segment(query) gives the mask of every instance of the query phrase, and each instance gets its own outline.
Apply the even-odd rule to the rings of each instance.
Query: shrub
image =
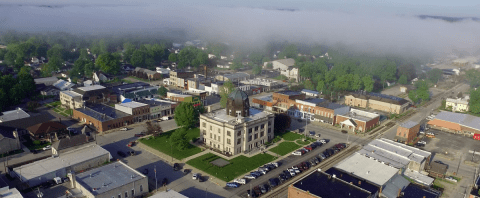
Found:
[[[41,141],[37,140],[33,141],[33,144],[36,145],[40,145],[41,143]]]

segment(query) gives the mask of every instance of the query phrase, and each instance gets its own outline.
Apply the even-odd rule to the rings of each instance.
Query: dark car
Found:
[[[134,137],[142,137],[146,135],[146,133],[144,132],[140,132],[142,133],[135,134]]]
[[[282,182],[286,180],[286,178],[285,174],[281,173],[278,178],[279,178],[280,182]]]
[[[180,165],[178,163],[174,163],[173,168],[174,171],[176,171],[180,170]]]
[[[126,157],[127,156],[124,152],[120,151],[117,151],[117,154],[122,157]]]
[[[267,190],[264,186],[265,185],[259,185],[259,187],[261,191],[262,194],[264,194],[268,191]]]
[[[206,177],[202,176],[198,176],[198,180],[199,182],[203,182],[206,181]]]
[[[230,182],[226,184],[227,187],[236,188],[237,188],[241,185],[235,182]]]
[[[128,152],[130,156],[134,156],[135,155],[135,151],[131,150],[133,151],[128,151]]]
[[[330,156],[328,152],[326,151],[323,152],[323,153],[326,158],[328,158]]]
[[[163,178],[162,183],[163,186],[166,186],[168,183],[168,179],[167,178]]]
[[[261,176],[262,174],[258,172],[254,171],[256,172],[252,172],[249,174],[254,175],[257,177]]]
[[[345,134],[347,133],[349,133],[345,130],[340,131]]]
[[[256,195],[254,196],[258,196],[257,197],[261,195],[261,191],[259,187],[258,186],[254,186],[256,187],[253,187],[253,193]]]
[[[278,178],[271,178],[271,180],[270,178],[268,182],[269,184],[272,188],[273,188],[278,185],[279,181]]]
[[[310,147],[313,149],[315,149],[317,146],[317,144],[313,143],[309,145],[311,146]]]

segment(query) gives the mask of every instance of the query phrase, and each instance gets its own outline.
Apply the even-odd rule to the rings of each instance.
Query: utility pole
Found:
[[[458,175],[459,167],[461,163],[463,155],[464,154],[462,154],[459,161],[457,168],[456,175]]]

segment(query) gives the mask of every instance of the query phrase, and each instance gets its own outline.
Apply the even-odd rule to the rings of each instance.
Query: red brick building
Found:
[[[412,143],[413,143],[414,139],[417,135],[420,129],[420,124],[416,122],[410,121],[403,123],[397,128],[397,131],[395,139],[397,139],[397,141],[404,142],[407,144]]]
[[[83,123],[93,125],[97,131],[102,132],[112,129],[124,127],[129,125],[135,123],[134,116],[115,109],[109,106],[104,105],[100,104],[94,104],[90,105],[82,107],[84,108],[73,109],[73,113],[72,118],[76,119]]]
[[[355,109],[351,109],[348,113],[340,115],[337,115],[335,120],[335,124],[338,124],[343,129],[349,130],[353,132],[365,132],[371,129],[380,124],[379,119],[380,121],[380,116],[377,114],[359,110]]]

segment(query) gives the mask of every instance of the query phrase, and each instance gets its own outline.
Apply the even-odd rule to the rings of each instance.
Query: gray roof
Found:
[[[8,111],[2,112],[0,114],[0,123],[3,122],[7,122],[9,121],[21,119],[30,117],[30,115],[20,108],[18,108],[15,110]]]
[[[395,175],[392,179],[392,180],[388,182],[384,189],[383,188],[382,192],[386,197],[392,198],[396,198],[400,189],[403,190],[411,183],[401,175]]]
[[[287,67],[290,66],[294,66],[295,64],[295,60],[291,58],[287,58],[289,59],[284,59],[274,60],[276,61],[287,66]]]
[[[413,127],[414,127],[419,124],[419,123],[412,121],[408,121],[403,123],[402,124],[401,122],[400,127],[408,128],[409,129]]]
[[[426,151],[421,150],[413,147],[390,140],[383,138],[380,139],[376,139],[370,142],[368,145],[376,149],[369,149],[370,147],[365,146],[362,150],[370,151],[374,150],[374,152],[369,152],[368,155],[376,154],[382,157],[377,159],[379,160],[384,159],[384,162],[391,162],[394,166],[396,162],[402,164],[405,159],[409,159],[410,161],[414,161],[418,163],[422,163],[427,157],[431,155],[431,153]],[[386,157],[389,160],[385,160]]]
[[[78,183],[88,190],[94,195],[102,194],[103,193],[122,186],[128,184],[132,183],[141,179],[145,177],[144,175],[133,169],[122,162],[118,161],[113,163],[90,170],[76,175],[76,179]],[[147,186],[143,188],[149,188]]]
[[[229,94],[228,98],[236,100],[236,99],[243,100],[244,100],[248,99],[248,95],[246,93],[239,89],[235,89],[232,93]]]
[[[364,156],[356,153],[336,165],[335,167],[351,174],[365,179],[377,185],[382,186],[398,173],[398,169],[381,163],[373,159]]]
[[[478,130],[480,130],[480,117],[478,117],[466,114],[456,113],[443,111],[436,115],[435,119],[442,120],[459,124],[466,127],[471,128]]]
[[[115,119],[125,117],[130,115],[128,114],[120,111],[113,108],[112,107],[100,104],[91,104],[93,105],[88,105],[83,108],[80,108],[74,109],[102,122]]]
[[[70,137],[68,135],[67,138],[61,139],[58,141],[53,143],[52,146],[53,147],[57,150],[61,150],[76,146],[82,145],[89,142],[91,139],[87,136],[84,134],[80,134],[78,135]]]
[[[165,102],[153,99],[143,99],[139,101],[138,102],[142,103],[147,104],[151,107],[159,106],[164,105],[171,105],[172,103]]]
[[[49,82],[55,82],[59,79],[56,77],[49,77],[45,78],[38,78],[34,79],[34,81],[37,85],[38,84]]]
[[[302,92],[305,92],[315,94],[319,94],[319,92],[311,90],[306,89],[302,89],[301,93]]]
[[[237,73],[230,74],[226,74],[223,76],[230,79],[233,78],[239,78],[250,77],[250,75],[246,73],[237,72]]]
[[[330,109],[336,109],[340,108],[347,107],[347,106],[335,103],[325,103],[327,104],[323,103],[325,104],[317,105],[319,106]]]
[[[8,138],[15,139],[14,134],[13,136],[13,131],[17,130],[16,129],[16,128],[4,126],[0,126],[0,139],[2,139],[4,137]]]
[[[279,91],[275,93],[277,93],[290,96],[296,95],[300,95],[303,93],[296,91],[284,90],[286,91]]]

